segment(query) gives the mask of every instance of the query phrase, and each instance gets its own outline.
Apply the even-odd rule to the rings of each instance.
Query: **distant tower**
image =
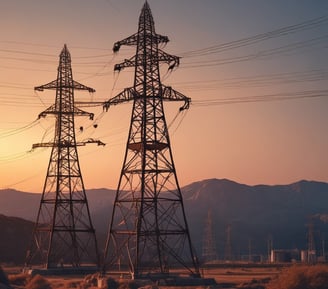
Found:
[[[252,240],[250,237],[248,240],[248,261],[251,262],[252,262]]]
[[[165,44],[169,41],[167,36],[162,36],[155,33],[154,21],[149,6],[146,0],[140,15],[138,32],[127,38],[114,44],[114,52],[118,51],[122,45],[137,46],[136,55],[120,64],[115,64],[115,72],[128,67],[135,67],[134,85],[126,89],[106,103],[105,108],[128,101],[133,101],[133,108],[125,156],[117,190],[105,251],[105,256],[109,262],[107,266],[113,270],[128,270],[135,279],[152,273],[163,276],[169,274],[172,269],[179,268],[194,276],[199,276],[199,269],[197,260],[192,246],[180,189],[172,156],[170,141],[164,113],[163,101],[184,101],[184,105],[179,110],[188,109],[190,99],[182,94],[161,83],[159,67],[161,62],[166,62],[171,70],[179,64],[179,58],[168,54],[158,48],[159,44]]]
[[[78,159],[77,147],[89,143],[103,143],[90,139],[86,142],[76,142],[74,123],[74,116],[88,116],[92,119],[94,115],[83,111],[74,106],[74,90],[86,90],[90,92],[96,91],[73,80],[72,74],[70,53],[65,45],[60,54],[60,58],[57,79],[47,84],[34,88],[40,92],[46,89],[56,89],[56,103],[40,114],[39,117],[45,117],[49,114],[54,115],[56,120],[54,141],[49,143],[42,143],[34,144],[32,148],[45,147],[51,147],[52,149],[39,209],[30,249],[27,255],[26,266],[41,264],[47,269],[60,267],[81,268],[85,264],[99,266],[97,242],[94,228],[92,224]]]
[[[268,262],[274,261],[272,259],[271,261],[271,256],[273,248],[273,239],[272,234],[269,234],[267,241],[267,256]]]
[[[315,263],[316,261],[316,250],[314,238],[314,218],[315,217],[311,216],[309,217],[309,221],[307,225],[308,229],[308,250],[307,254],[308,258],[308,263]]]
[[[225,261],[232,261],[232,252],[231,235],[231,224],[228,224],[226,228],[226,232],[225,247],[225,255],[224,257]]]
[[[218,257],[216,249],[215,239],[213,233],[213,227],[212,214],[211,210],[208,210],[208,212],[204,231],[203,240],[202,257],[204,262],[209,262],[213,261],[218,260]]]
[[[321,235],[321,241],[322,251],[322,255],[321,255],[324,262],[326,260],[325,243],[325,237],[323,232]]]

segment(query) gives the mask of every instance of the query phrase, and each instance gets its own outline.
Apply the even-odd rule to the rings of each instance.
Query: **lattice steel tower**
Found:
[[[35,88],[38,92],[48,88],[56,90],[55,104],[51,106],[38,116],[45,117],[49,115],[54,115],[56,120],[54,142],[33,144],[33,148],[44,147],[51,147],[52,149],[39,209],[30,249],[27,256],[26,265],[41,264],[48,269],[61,267],[80,268],[87,265],[99,266],[97,242],[94,228],[92,224],[78,158],[77,147],[90,143],[102,144],[101,142],[91,139],[85,142],[76,142],[74,123],[74,116],[89,116],[92,120],[93,114],[82,111],[74,105],[74,90],[86,90],[93,93],[94,89],[83,85],[73,80],[70,54],[65,44],[60,54],[60,58],[57,79],[47,84]]]
[[[159,49],[159,44],[165,44],[169,41],[167,36],[162,36],[155,33],[154,21],[149,6],[146,0],[140,15],[138,32],[127,38],[114,44],[113,51],[117,52],[122,45],[136,46],[136,55],[120,64],[115,64],[115,72],[128,67],[135,67],[134,85],[111,99],[105,104],[105,108],[128,101],[133,101],[133,107],[130,126],[125,155],[118,186],[105,251],[105,257],[109,261],[108,266],[113,269],[129,270],[133,278],[137,278],[154,273],[167,276],[174,269],[178,267],[194,277],[199,275],[198,263],[192,246],[180,189],[172,156],[169,136],[163,108],[163,101],[183,101],[184,105],[180,109],[185,109],[189,108],[190,98],[162,84],[160,78],[159,66],[161,62],[167,63],[170,70],[179,64],[179,57],[170,55]]]
[[[204,262],[218,261],[218,256],[217,254],[215,238],[213,232],[213,227],[212,212],[210,208],[208,211],[206,222],[204,229],[203,239],[202,256]]]

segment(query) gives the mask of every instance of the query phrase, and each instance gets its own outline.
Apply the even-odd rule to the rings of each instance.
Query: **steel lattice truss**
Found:
[[[95,92],[92,88],[80,84],[73,80],[72,74],[70,53],[65,45],[61,52],[57,80],[35,88],[35,90],[56,89],[56,95],[55,104],[40,114],[39,117],[44,117],[49,114],[54,115],[56,120],[54,142],[34,144],[32,148],[43,147],[52,147],[51,154],[34,232],[31,246],[27,256],[26,265],[41,264],[48,268],[61,266],[78,268],[87,265],[98,265],[98,251],[95,231],[91,221],[89,209],[78,159],[77,146],[87,144],[84,142],[78,143],[75,138],[74,115],[86,115],[93,119],[93,114],[82,111],[74,106],[74,90],[86,90],[90,92]],[[98,141],[88,141],[88,143],[93,142],[103,144]]]
[[[209,210],[207,216],[207,218],[204,230],[203,240],[202,257],[205,262],[209,262],[214,261],[218,259],[216,248],[215,239],[213,233],[213,227],[212,214],[211,210]]]
[[[119,71],[127,67],[135,67],[134,85],[111,99],[105,104],[105,108],[128,101],[133,101],[133,107],[130,127],[125,156],[116,196],[105,252],[109,268],[127,270],[136,278],[154,273],[159,274],[168,274],[172,270],[179,268],[191,275],[198,276],[199,270],[197,260],[191,242],[184,209],[182,197],[172,156],[169,136],[163,106],[163,101],[184,101],[181,111],[189,107],[190,99],[169,87],[164,86],[160,80],[159,64],[163,62],[168,63],[170,70],[179,64],[179,58],[168,54],[159,49],[158,45],[169,41],[167,37],[155,33],[154,22],[147,0],[143,7],[139,20],[139,28],[137,33],[115,44],[113,49],[116,53],[122,45],[132,45],[137,46],[136,55],[120,64],[115,65],[115,70]]]

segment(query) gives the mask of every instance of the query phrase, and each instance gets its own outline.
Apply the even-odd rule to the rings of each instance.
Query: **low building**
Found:
[[[300,260],[300,255],[299,250],[295,250],[279,249],[273,249],[275,250],[271,250],[270,261],[272,263],[288,263],[298,261]]]

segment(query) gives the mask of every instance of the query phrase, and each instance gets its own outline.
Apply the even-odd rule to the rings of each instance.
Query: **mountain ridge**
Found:
[[[323,235],[328,235],[328,183],[310,180],[302,180],[286,185],[248,185],[225,179],[210,178],[192,183],[181,188],[184,206],[193,244],[201,257],[204,235],[204,231],[207,221],[208,211],[212,212],[212,228],[219,257],[223,257],[226,236],[225,234],[227,226],[231,226],[232,247],[236,256],[248,253],[248,245],[251,239],[254,253],[266,254],[268,235],[273,238],[274,248],[281,249],[295,248],[304,249],[307,244],[307,225],[310,219],[315,223],[316,231]],[[0,214],[22,218],[31,222],[35,221],[41,198],[41,194],[22,192],[11,189],[6,190],[0,190]],[[103,247],[112,211],[116,190],[103,188],[86,190],[92,220],[100,240],[99,248]],[[320,236],[315,236],[318,244]]]

